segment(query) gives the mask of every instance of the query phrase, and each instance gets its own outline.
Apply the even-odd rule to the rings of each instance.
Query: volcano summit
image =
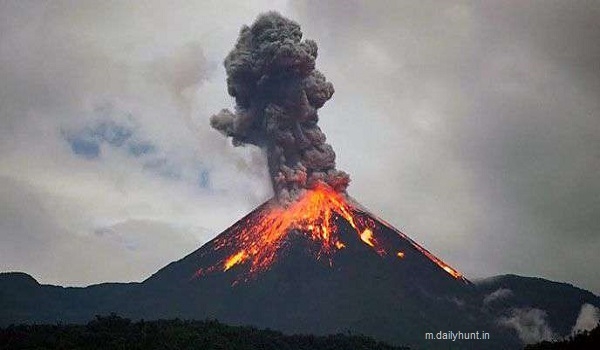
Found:
[[[228,255],[215,265],[199,269],[194,276],[199,278],[218,271],[227,271],[239,265],[248,264],[242,276],[245,281],[270,268],[280,253],[290,241],[290,237],[296,235],[308,241],[313,248],[310,252],[316,260],[325,260],[332,268],[335,254],[347,247],[349,241],[361,242],[382,258],[402,261],[413,258],[417,254],[423,255],[455,279],[467,283],[469,282],[457,271],[400,232],[366,212],[358,203],[347,199],[345,195],[336,192],[326,185],[319,184],[312,189],[304,192],[303,196],[287,208],[283,208],[273,201],[267,202],[229,229],[227,234],[217,237],[213,242],[213,250],[217,253],[223,251]],[[350,232],[355,234],[351,237],[342,237],[339,227],[341,220],[351,228]],[[393,231],[407,243],[400,244],[394,235],[384,234],[385,229]]]

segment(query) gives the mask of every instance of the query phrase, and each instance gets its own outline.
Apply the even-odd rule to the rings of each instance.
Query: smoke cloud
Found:
[[[498,300],[501,300],[506,299],[512,296],[513,296],[513,294],[512,290],[504,288],[500,288],[495,291],[485,296],[483,300],[484,305],[487,305],[492,303]]]
[[[251,26],[242,26],[236,45],[224,60],[227,76],[228,93],[236,100],[235,112],[225,109],[210,118],[211,126],[232,139],[233,146],[251,144],[266,150],[270,176],[275,195],[281,205],[288,205],[296,199],[307,189],[319,182],[324,182],[340,193],[345,191],[350,181],[348,174],[335,168],[335,154],[332,147],[326,143],[326,137],[319,127],[317,111],[333,96],[334,86],[314,67],[317,56],[317,44],[311,40],[302,40],[302,33],[299,25],[275,12],[270,12],[259,16]]]
[[[546,340],[551,340],[555,338],[555,334],[547,323],[546,319],[547,313],[543,310],[532,308],[516,308],[511,310],[510,316],[501,318],[499,321],[501,325],[514,329],[523,343],[528,344],[534,343]]]
[[[573,335],[583,331],[589,331],[596,327],[600,322],[600,309],[591,304],[583,304],[575,324],[572,330]]]

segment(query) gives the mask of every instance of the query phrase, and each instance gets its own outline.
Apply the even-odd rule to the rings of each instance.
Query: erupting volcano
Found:
[[[285,208],[272,201],[266,203],[257,210],[232,227],[233,235],[219,237],[213,242],[215,252],[223,249],[234,252],[215,265],[199,269],[194,276],[199,277],[219,271],[227,271],[239,265],[247,264],[249,268],[241,277],[246,281],[257,274],[266,270],[273,264],[282,248],[287,242],[288,236],[293,233],[300,235],[311,242],[314,250],[310,252],[317,260],[326,260],[332,267],[334,254],[338,251],[346,248],[347,243],[342,239],[336,223],[340,220],[345,220],[362,242],[383,258],[406,259],[406,251],[396,249],[383,238],[379,238],[381,233],[375,220],[371,217],[355,203],[326,185],[319,184],[307,192],[289,207]],[[454,278],[465,281],[464,277],[457,271],[400,232],[396,231],[403,238],[409,241],[413,248],[422,253]],[[383,224],[388,228],[394,230],[390,225]]]
[[[418,341],[425,330],[445,329],[451,319],[456,327],[481,322],[476,313],[467,320],[457,320],[457,315],[466,310],[465,302],[473,293],[473,286],[463,275],[399,231],[369,212],[347,193],[349,175],[335,168],[335,154],[318,125],[317,111],[334,94],[333,85],[314,67],[318,48],[314,41],[304,40],[298,24],[274,12],[260,15],[251,27],[243,26],[236,44],[225,60],[229,93],[236,101],[235,113],[225,109],[210,118],[211,125],[227,137],[231,137],[234,146],[253,145],[266,152],[274,197],[254,210],[215,238],[185,258],[164,268],[144,282],[144,293],[139,300],[152,300],[151,305],[134,303],[131,313],[139,315],[140,310],[147,310],[143,317],[151,318],[156,315],[193,318],[212,317],[233,324],[248,324],[291,332],[328,333],[350,330],[398,343]]]
[[[252,27],[242,26],[237,43],[224,62],[227,74],[228,93],[236,99],[236,113],[225,109],[211,117],[211,125],[233,141],[234,146],[249,144],[260,147],[266,152],[275,197],[232,227],[227,235],[220,235],[211,244],[213,250],[220,254],[223,250],[227,254],[217,262],[207,266],[200,266],[193,278],[199,278],[218,272],[237,271],[239,266],[247,266],[234,283],[248,280],[269,269],[280,256],[283,249],[290,241],[290,236],[301,236],[311,244],[310,253],[317,261],[325,260],[333,268],[336,253],[347,248],[348,242],[340,233],[339,222],[344,220],[363,244],[384,259],[411,259],[411,255],[394,244],[390,237],[384,237],[381,227],[394,231],[415,250],[423,255],[455,279],[466,281],[462,275],[403,234],[364,211],[360,205],[348,197],[346,190],[349,183],[349,175],[335,168],[335,154],[318,125],[318,110],[334,93],[333,85],[315,67],[317,44],[311,40],[303,40],[300,25],[274,12],[260,15]]]
[[[449,324],[456,328],[471,329],[485,325],[491,327],[477,309],[472,307],[469,301],[476,296],[475,287],[457,271],[402,233],[372,214],[345,193],[338,192],[324,184],[317,184],[288,206],[283,206],[275,199],[267,201],[196,251],[159,271],[144,283],[144,294],[136,296],[136,302],[127,305],[132,314],[145,318],[161,317],[212,318],[231,324],[252,325],[292,332],[323,334],[350,331],[369,335],[399,344],[416,344],[422,341],[422,334],[431,329],[447,329]]]

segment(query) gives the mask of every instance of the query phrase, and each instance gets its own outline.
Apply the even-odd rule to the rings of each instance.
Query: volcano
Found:
[[[291,333],[316,334],[349,333],[366,335],[397,345],[407,345],[413,349],[514,349],[523,344],[514,330],[500,321],[514,315],[513,310],[547,310],[550,326],[561,334],[569,334],[583,304],[600,305],[600,298],[570,285],[533,278],[501,276],[472,284],[459,272],[402,233],[374,215],[352,198],[321,184],[306,193],[291,206],[282,207],[275,198],[263,204],[197,250],[180,260],[169,264],[141,283],[107,283],[81,288],[67,288],[38,284],[32,277],[22,273],[0,274],[0,326],[15,323],[86,323],[96,315],[115,313],[133,319],[215,319],[231,325],[248,325]],[[490,334],[487,340],[427,340],[425,334],[447,334],[451,332]],[[512,291],[507,299],[491,299],[500,291]]]
[[[404,234],[372,214],[353,199],[322,185],[306,193],[292,206],[283,209],[274,199],[263,204],[199,249],[182,259],[167,266],[142,283],[143,287],[124,301],[118,308],[135,317],[150,319],[159,317],[212,318],[231,324],[252,325],[295,333],[323,334],[345,332],[364,334],[402,345],[422,345],[424,333],[452,329],[474,332],[496,328],[481,311],[469,302],[477,296],[475,288],[463,275]]]
[[[300,25],[276,12],[268,12],[258,16],[251,26],[242,26],[236,44],[224,60],[228,94],[235,99],[235,110],[224,109],[210,117],[210,125],[238,146],[250,145],[265,151],[274,196],[207,244],[183,259],[167,266],[145,281],[139,295],[128,300],[118,308],[138,317],[151,318],[168,316],[189,318],[210,317],[231,324],[248,324],[291,332],[312,333],[358,332],[395,342],[423,340],[424,333],[447,329],[451,322],[455,329],[474,331],[476,323],[485,320],[476,312],[467,312],[475,288],[461,273],[367,210],[347,194],[350,175],[336,167],[336,155],[319,125],[318,110],[334,95],[334,87],[316,67],[318,49],[316,41],[304,38]]]
[[[272,201],[265,203],[215,239],[206,249],[212,250],[214,254],[208,254],[202,249],[192,255],[199,255],[197,264],[202,267],[195,273],[195,278],[201,278],[208,274],[227,271],[241,265],[236,274],[238,278],[234,284],[241,280],[246,281],[271,268],[281,254],[285,254],[286,246],[297,237],[297,241],[304,240],[306,253],[334,268],[335,255],[344,250],[356,250],[356,245],[367,246],[370,250],[369,254],[376,253],[380,258],[388,259],[403,266],[408,264],[418,256],[424,256],[437,267],[457,281],[464,283],[469,283],[461,274],[402,233],[369,213],[356,202],[348,200],[346,196],[334,191],[326,185],[319,184],[290,207],[282,208]],[[208,263],[201,259],[206,255],[210,258]],[[215,265],[214,258],[219,261]]]

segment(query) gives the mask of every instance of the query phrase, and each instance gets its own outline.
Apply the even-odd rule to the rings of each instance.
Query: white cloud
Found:
[[[513,329],[516,331],[519,337],[525,344],[529,344],[547,340],[551,340],[556,337],[546,321],[547,313],[542,310],[534,308],[514,308],[508,317],[504,317],[499,320],[500,324]]]
[[[575,324],[572,330],[572,334],[584,331],[589,331],[595,328],[599,324],[600,320],[600,309],[590,304],[587,303],[582,305],[581,309]]]
[[[483,302],[486,305],[494,302],[494,301],[506,299],[512,296],[513,294],[512,290],[505,288],[500,288],[495,291],[489,294],[484,297]]]

